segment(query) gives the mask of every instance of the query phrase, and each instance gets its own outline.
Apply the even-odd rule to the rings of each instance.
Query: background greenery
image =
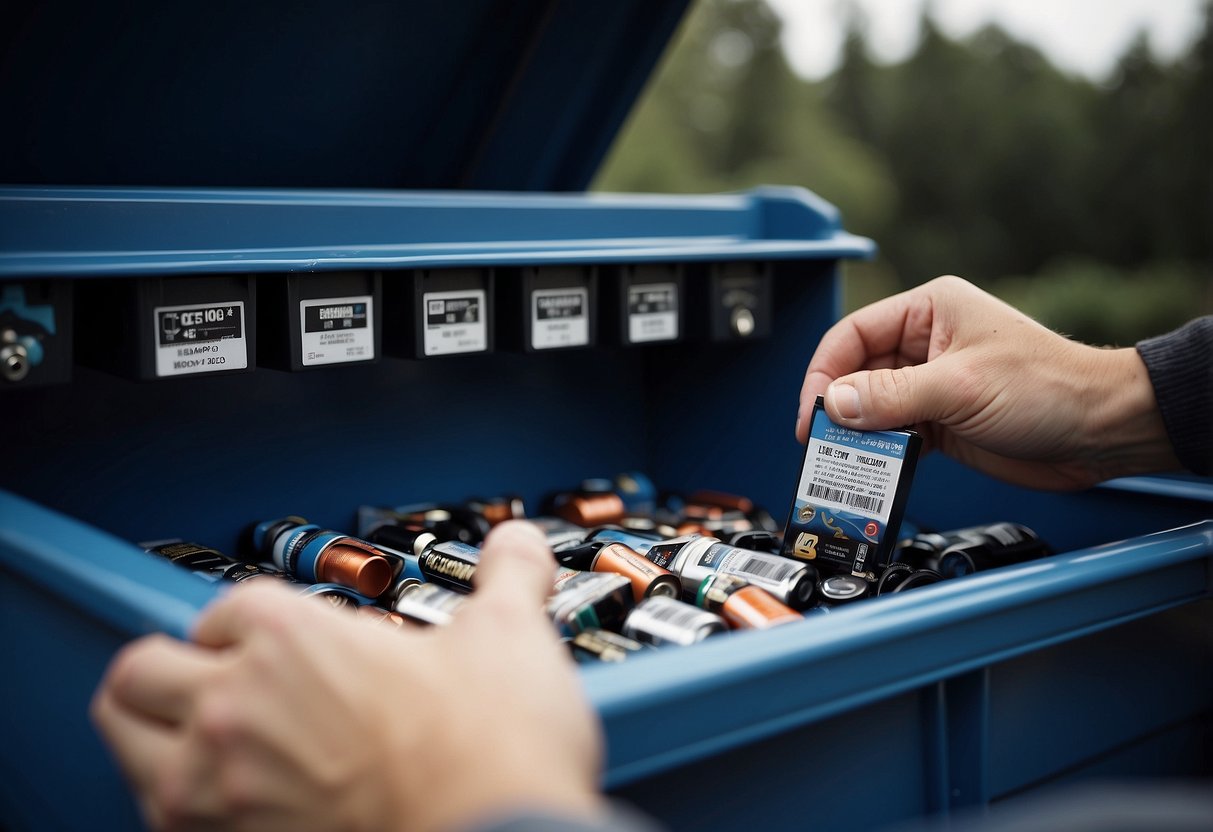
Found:
[[[1156,63],[1143,39],[1133,44],[1107,82],[1096,83],[1060,72],[1037,50],[993,25],[959,41],[945,36],[925,13],[919,47],[906,61],[892,65],[875,64],[868,55],[863,16],[852,9],[843,59],[837,72],[818,83],[793,74],[781,53],[779,17],[761,0],[697,0],[594,184],[598,190],[690,193],[737,190],[760,184],[802,184],[839,206],[848,230],[875,238],[882,252],[875,262],[847,265],[846,300],[849,309],[944,273],[960,273],[1054,328],[1091,343],[1128,345],[1213,310],[1213,0],[1205,6],[1204,31],[1187,54],[1165,66]]]

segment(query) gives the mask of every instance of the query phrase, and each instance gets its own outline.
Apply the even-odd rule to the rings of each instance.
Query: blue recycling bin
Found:
[[[582,194],[684,9],[684,1],[486,3],[470,14],[418,3],[316,3],[290,12],[241,4],[86,4],[16,3],[19,36],[4,41],[0,79],[0,311],[54,330],[27,376],[0,385],[0,601],[5,741],[0,757],[0,824],[15,829],[138,828],[136,807],[85,713],[106,662],[127,639],[156,630],[183,636],[214,588],[140,550],[133,541],[182,536],[231,551],[248,521],[297,513],[329,528],[353,530],[358,507],[515,492],[529,500],[587,477],[641,470],[669,490],[717,489],[748,495],[780,517],[790,499],[801,455],[790,428],[805,361],[838,312],[840,263],[872,254],[873,242],[847,233],[834,207],[796,187],[697,197]],[[1213,682],[1209,601],[1213,560],[1213,483],[1196,477],[1132,478],[1076,494],[1043,494],[999,483],[933,456],[920,462],[906,517],[923,526],[947,529],[1008,518],[1037,529],[1059,555],[862,604],[766,632],[743,632],[582,672],[608,737],[605,787],[678,829],[779,828],[851,829],[1008,802],[1087,777],[1209,775]],[[323,324],[266,314],[289,297],[303,310],[317,281],[339,281],[378,308],[372,359],[305,367],[322,349]],[[570,344],[516,302],[516,288],[575,273],[587,328]],[[763,275],[771,292],[750,337],[714,305],[713,285],[731,268]],[[431,351],[423,332],[455,332],[428,303],[471,298],[479,311],[451,339],[468,345]],[[632,330],[632,286],[675,287],[657,311]],[[229,325],[240,314],[221,351],[189,328]],[[299,348],[298,366],[270,370],[268,355]],[[173,360],[225,358],[200,373]]]

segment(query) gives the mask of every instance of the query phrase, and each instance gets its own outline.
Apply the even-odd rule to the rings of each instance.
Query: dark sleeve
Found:
[[[1147,368],[1168,436],[1179,460],[1186,468],[1198,474],[1213,475],[1213,315],[1194,320],[1174,332],[1140,342],[1136,347]]]

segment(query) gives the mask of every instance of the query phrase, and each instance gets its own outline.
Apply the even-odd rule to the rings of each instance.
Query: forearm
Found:
[[[1098,481],[1119,477],[1182,469],[1164,424],[1146,366],[1135,348],[1095,350],[1093,355],[1090,394],[1084,404],[1087,410],[1088,426],[1085,431],[1090,443],[1089,454],[1091,470]]]

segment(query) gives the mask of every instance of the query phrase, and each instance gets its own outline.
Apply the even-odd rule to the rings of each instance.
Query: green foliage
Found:
[[[1064,74],[1037,51],[992,25],[963,40],[949,39],[924,15],[920,45],[906,61],[886,67],[869,59],[863,18],[853,12],[840,68],[822,83],[809,83],[792,74],[779,47],[780,21],[761,0],[702,0],[691,13],[604,166],[595,187],[603,190],[685,192],[736,190],[768,183],[804,185],[839,206],[849,229],[873,237],[882,247],[879,261],[853,267],[846,303],[852,307],[943,273],[959,273],[995,290],[1052,326],[1090,341],[1128,343],[1213,310],[1213,26],[1213,2],[1206,4],[1206,29],[1189,54],[1173,64],[1158,65],[1142,40],[1125,53],[1113,77],[1101,85]]]

